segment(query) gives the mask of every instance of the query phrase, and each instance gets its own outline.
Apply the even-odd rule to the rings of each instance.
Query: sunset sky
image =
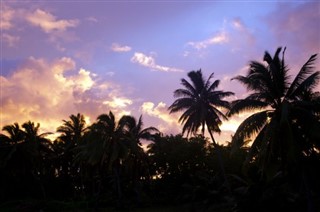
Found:
[[[83,113],[88,123],[93,123],[98,115],[112,111],[119,117],[124,114],[129,114],[138,118],[142,113],[145,127],[154,126],[166,134],[179,133],[181,129],[177,122],[179,114],[169,115],[166,108],[174,101],[173,91],[180,87],[180,78],[187,78],[188,71],[201,69],[207,77],[213,72],[216,79],[220,79],[221,83],[218,89],[235,92],[236,96],[229,100],[246,96],[246,91],[242,85],[229,79],[235,76],[246,73],[248,63],[252,60],[261,61],[266,50],[273,54],[278,46],[286,46],[286,60],[293,76],[312,54],[320,52],[320,1],[172,1],[70,1],[66,0],[40,1],[9,1],[1,0],[1,73],[0,77],[1,87],[0,99],[1,103],[0,127],[17,122],[21,124],[29,120],[41,123],[41,130],[54,132],[59,125],[72,114]],[[230,136],[247,113],[232,118],[221,126],[222,135],[215,135],[218,141],[230,140]],[[320,71],[320,57],[316,65]]]

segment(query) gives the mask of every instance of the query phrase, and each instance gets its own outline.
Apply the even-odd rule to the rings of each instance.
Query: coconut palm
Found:
[[[93,174],[97,185],[93,186],[99,188],[94,192],[97,199],[96,204],[98,201],[103,183],[108,175],[113,178],[114,186],[118,196],[118,205],[121,205],[122,199],[122,191],[120,181],[120,169],[123,161],[129,154],[129,149],[126,143],[124,135],[125,133],[125,127],[126,123],[123,117],[117,122],[113,113],[110,110],[109,114],[103,114],[98,117],[96,123],[89,127],[89,131],[85,134],[84,139],[87,141],[82,145],[76,148],[77,152],[75,159],[76,162],[84,166],[91,167],[95,170]]]
[[[23,141],[24,139],[23,135],[22,130],[19,125],[18,123],[15,123],[11,125],[7,125],[2,128],[2,131],[6,132],[7,135],[0,133],[1,143],[2,144],[13,144],[18,143]]]
[[[204,78],[200,69],[197,71],[192,71],[187,74],[191,81],[191,83],[185,79],[181,79],[181,85],[185,88],[178,89],[174,91],[174,97],[177,98],[172,105],[168,108],[171,113],[182,111],[183,112],[178,121],[183,124],[182,135],[186,132],[188,137],[190,133],[196,134],[201,126],[201,135],[204,136],[206,126],[213,144],[217,152],[221,172],[229,192],[231,191],[226,175],[219,146],[216,142],[213,136],[214,132],[220,133],[221,131],[219,127],[222,123],[222,119],[226,120],[227,118],[225,114],[219,110],[221,109],[229,109],[230,103],[222,98],[234,95],[235,93],[216,90],[220,83],[220,80],[216,80],[211,84],[211,80],[214,74],[212,73],[206,81]]]
[[[220,90],[216,90],[220,83],[220,80],[216,80],[211,84],[211,80],[214,74],[212,73],[207,80],[205,80],[200,69],[197,71],[192,71],[188,73],[188,77],[190,78],[191,82],[190,82],[185,79],[181,79],[181,85],[185,88],[178,89],[174,91],[174,97],[178,98],[174,102],[169,108],[170,113],[173,113],[182,111],[184,113],[180,116],[179,121],[183,124],[182,135],[186,132],[188,137],[190,133],[196,134],[201,126],[201,134],[204,135],[206,126],[211,137],[213,143],[216,147],[217,145],[213,136],[213,133],[216,132],[220,133],[221,131],[219,127],[222,123],[222,120],[226,120],[227,118],[224,113],[220,111],[221,108],[225,109],[229,109],[230,103],[222,98],[228,97],[235,94],[231,92],[225,92]]]
[[[246,98],[234,101],[231,109],[228,114],[229,116],[243,112],[256,110],[256,112],[248,117],[241,123],[232,139],[233,148],[236,149],[244,145],[245,140],[256,134],[250,149],[248,162],[254,159],[259,160],[263,173],[267,168],[277,170],[281,167],[283,171],[287,167],[288,163],[295,163],[301,154],[308,155],[314,150],[314,144],[310,141],[317,141],[319,146],[320,133],[310,133],[318,131],[314,129],[320,129],[318,115],[320,110],[319,97],[314,91],[320,79],[320,72],[314,70],[314,63],[316,59],[316,55],[312,55],[306,63],[302,67],[292,82],[290,82],[289,70],[284,60],[285,49],[278,48],[273,57],[267,52],[265,52],[264,59],[265,63],[254,61],[250,61],[250,67],[246,75],[233,78],[245,85],[248,91],[250,92]],[[282,58],[279,56],[282,50]]]
[[[124,168],[127,179],[129,184],[131,184],[137,201],[139,204],[141,200],[141,179],[150,179],[149,166],[149,159],[147,155],[143,150],[141,141],[142,139],[152,141],[154,141],[157,135],[160,133],[158,129],[154,127],[143,128],[142,116],[140,116],[138,121],[132,116],[124,116],[120,119],[124,122],[125,128],[125,140],[130,151],[129,155],[124,164]]]
[[[57,128],[57,132],[62,133],[59,137],[59,139],[66,143],[66,144],[68,148],[72,148],[78,144],[86,131],[87,130],[84,116],[82,114],[78,113],[77,115],[73,115],[73,114],[69,116],[70,120],[63,120],[63,125]]]
[[[143,125],[142,116],[140,116],[138,121],[132,116],[123,116],[122,120],[125,122],[126,130],[128,132],[126,132],[131,138],[131,139],[135,141],[135,143],[141,146],[141,139],[151,140],[155,139],[153,135],[157,133],[160,133],[158,129],[154,127],[143,128]]]

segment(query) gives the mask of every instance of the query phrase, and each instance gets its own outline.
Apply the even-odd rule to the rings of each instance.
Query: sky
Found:
[[[236,95],[228,100],[246,97],[247,92],[241,84],[230,79],[235,76],[246,73],[250,60],[262,61],[265,50],[273,54],[279,46],[287,48],[285,56],[291,75],[295,75],[312,54],[320,53],[320,1],[213,1],[143,1],[71,0],[33,1],[1,0],[0,27],[1,31],[0,114],[0,127],[17,122],[21,124],[29,120],[40,124],[42,132],[53,132],[72,114],[83,113],[88,124],[92,124],[98,115],[112,111],[118,119],[123,115],[131,115],[137,118],[142,115],[145,127],[154,126],[165,134],[176,134],[181,132],[181,126],[178,122],[179,114],[169,114],[167,108],[174,102],[173,91],[181,87],[180,82],[181,78],[186,78],[189,71],[201,69],[206,78],[214,72],[214,79],[221,80],[218,90],[233,91]],[[232,117],[221,126],[222,133],[215,135],[217,141],[221,143],[230,140],[240,122],[250,114],[245,113]],[[316,68],[320,71],[320,58],[316,63]]]

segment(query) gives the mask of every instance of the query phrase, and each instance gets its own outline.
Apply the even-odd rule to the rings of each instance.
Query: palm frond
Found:
[[[197,71],[192,71],[188,73],[188,77],[189,77],[193,84],[193,86],[195,89],[197,91],[195,92],[200,94],[204,88],[205,84],[205,81],[202,74],[201,69]]]
[[[216,80],[209,86],[211,87],[208,87],[207,91],[211,92],[215,90],[219,85],[220,84],[220,80]]]
[[[286,97],[290,97],[292,96],[292,92],[306,79],[308,75],[309,75],[313,72],[314,68],[314,64],[317,58],[317,54],[313,54],[308,60],[302,67],[299,72],[296,76],[292,83],[287,92]]]
[[[180,97],[194,97],[195,95],[195,94],[190,92],[189,90],[185,89],[178,89],[174,91],[174,96],[175,98]]]
[[[259,112],[252,115],[247,118],[241,123],[232,139],[232,145],[236,148],[241,148],[244,143],[245,139],[249,138],[253,135],[259,132],[267,122],[268,118],[269,111],[261,111],[263,112]]]
[[[190,93],[196,94],[197,92],[195,87],[192,86],[194,85],[192,85],[185,79],[181,79],[181,85],[183,85],[186,89],[190,91]]]
[[[240,112],[256,110],[257,109],[262,109],[267,107],[268,105],[269,104],[258,100],[248,99],[243,99],[241,100],[237,100],[233,102],[232,103],[231,109],[229,110],[227,114],[229,117],[235,114],[239,114]]]
[[[290,99],[294,99],[301,98],[302,95],[303,97],[303,93],[313,89],[317,86],[320,80],[320,72],[318,71],[312,74],[303,81],[295,88],[289,97]]]
[[[194,102],[193,99],[189,98],[180,98],[176,100],[175,100],[173,104],[172,105],[168,107],[169,112],[172,113],[187,109],[188,107],[192,106]]]

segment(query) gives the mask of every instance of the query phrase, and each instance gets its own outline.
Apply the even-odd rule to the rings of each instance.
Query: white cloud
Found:
[[[131,47],[129,46],[121,46],[121,45],[117,43],[113,43],[111,46],[111,50],[115,52],[126,52],[131,51]]]
[[[229,40],[229,38],[226,32],[222,31],[212,37],[202,41],[193,42],[193,41],[186,43],[189,45],[193,47],[198,50],[206,48],[211,45],[227,43]]]
[[[152,56],[148,56],[144,54],[139,52],[135,52],[133,57],[131,58],[131,62],[140,64],[141,65],[152,69],[153,70],[161,71],[166,72],[184,72],[184,70],[172,67],[163,66],[156,64],[155,60]]]
[[[6,33],[2,33],[1,36],[1,40],[5,43],[10,47],[14,47],[15,46],[18,41],[19,43],[20,38],[21,37],[17,36],[10,35]]]
[[[113,97],[111,101],[104,101],[103,104],[107,105],[113,108],[123,108],[127,107],[127,106],[132,104],[132,100],[131,100],[127,98]]]
[[[50,13],[40,9],[37,9],[37,10],[30,14],[28,14],[26,18],[29,23],[35,26],[37,26],[41,28],[44,32],[49,33],[53,31],[64,31],[68,28],[71,27],[76,27],[79,23],[79,21],[75,19],[71,20],[66,20],[60,19],[62,20],[57,20],[57,18]]]

